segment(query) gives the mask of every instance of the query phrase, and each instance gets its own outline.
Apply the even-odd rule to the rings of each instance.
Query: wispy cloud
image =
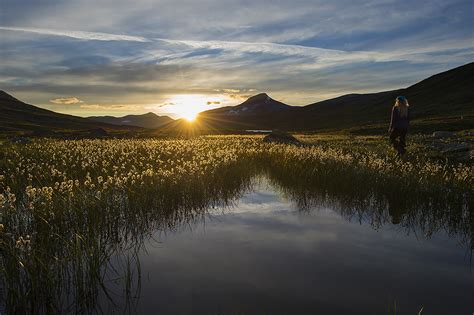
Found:
[[[84,102],[75,97],[68,97],[66,98],[60,98],[52,99],[51,98],[50,103],[64,105],[70,105],[75,104],[82,103]]]
[[[60,36],[83,40],[116,41],[128,41],[154,43],[159,48],[144,52],[141,58],[133,58],[144,61],[156,59],[161,59],[162,63],[173,63],[169,61],[191,59],[196,55],[190,52],[204,49],[217,51],[221,50],[241,54],[247,53],[277,55],[291,57],[297,56],[311,58],[319,62],[312,65],[312,69],[350,62],[357,62],[378,61],[382,62],[393,61],[421,61],[424,54],[430,53],[442,50],[474,48],[474,43],[470,40],[455,41],[450,40],[424,47],[415,47],[401,48],[387,52],[377,51],[348,51],[299,45],[264,42],[223,41],[211,40],[180,40],[161,38],[149,38],[138,36],[93,32],[78,31],[12,27],[0,27],[0,30],[28,32],[45,35]],[[159,45],[164,43],[168,45]]]
[[[115,110],[119,111],[130,110],[142,110],[143,106],[141,105],[127,104],[82,104],[84,105],[80,105],[80,107],[85,109],[102,110]]]
[[[145,42],[149,42],[149,40],[143,37],[139,36],[132,36],[128,35],[114,34],[95,32],[78,31],[64,30],[60,30],[37,28],[8,27],[0,26],[0,30],[9,31],[16,31],[34,33],[43,35],[60,36],[68,37],[76,39],[85,40],[112,41],[124,41]]]

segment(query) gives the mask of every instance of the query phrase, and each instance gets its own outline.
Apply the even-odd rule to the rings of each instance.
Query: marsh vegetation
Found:
[[[0,235],[3,306],[8,313],[51,313],[64,312],[87,313],[98,309],[98,295],[105,295],[112,306],[116,297],[108,292],[109,283],[119,283],[122,288],[121,300],[129,301],[124,308],[133,311],[132,303],[140,293],[140,263],[138,254],[144,243],[157,231],[172,231],[203,220],[212,208],[228,206],[252,188],[255,178],[264,177],[291,199],[302,214],[320,205],[332,206],[342,217],[368,222],[375,228],[390,224],[397,224],[407,231],[422,231],[426,238],[441,230],[458,240],[468,252],[472,251],[474,222],[472,192],[474,185],[471,165],[454,163],[434,156],[420,143],[415,142],[408,148],[412,153],[403,160],[390,151],[382,140],[374,137],[339,137],[305,136],[299,138],[310,145],[296,146],[261,142],[261,136],[208,136],[188,139],[138,139],[78,140],[70,141],[41,139],[25,144],[5,144],[0,154]]]

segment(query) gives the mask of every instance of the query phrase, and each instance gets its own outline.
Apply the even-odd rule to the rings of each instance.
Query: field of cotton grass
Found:
[[[328,136],[300,137],[307,144],[302,146],[263,143],[260,136],[206,136],[187,139],[139,139],[61,140],[39,139],[27,144],[4,143],[0,152],[0,231],[2,306],[8,313],[28,312],[32,313],[87,312],[96,307],[97,292],[107,293],[107,282],[119,279],[123,284],[125,296],[133,296],[139,289],[138,263],[135,254],[144,240],[157,230],[172,230],[206,216],[207,209],[229,203],[250,188],[254,176],[266,176],[280,186],[290,198],[294,198],[303,212],[317,202],[337,204],[344,215],[369,215],[376,225],[387,219],[387,214],[408,226],[421,227],[427,234],[441,227],[451,233],[460,233],[467,246],[472,246],[473,217],[472,212],[474,179],[472,166],[433,158],[420,146],[413,142],[410,154],[402,159],[396,156],[382,139],[334,138]],[[117,255],[122,257],[124,269],[108,268]],[[432,220],[421,219],[420,212],[431,213]],[[450,222],[448,226],[441,226],[439,222]]]

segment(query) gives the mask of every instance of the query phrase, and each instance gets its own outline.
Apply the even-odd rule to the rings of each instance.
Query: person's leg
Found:
[[[389,138],[390,143],[395,150],[397,150],[398,146],[398,142],[397,140],[398,134],[397,129],[392,129],[390,133]]]
[[[406,151],[406,135],[407,131],[406,129],[402,129],[401,131],[400,129],[399,143],[400,151],[399,149],[400,154],[404,154]]]

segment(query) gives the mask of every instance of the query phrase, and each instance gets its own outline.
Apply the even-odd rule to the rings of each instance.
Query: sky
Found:
[[[58,1],[54,0],[0,0],[0,88],[25,102],[56,111],[80,116],[103,115],[117,116],[153,112],[177,118],[207,109],[238,104],[251,95],[266,92],[273,98],[291,105],[304,105],[350,93],[367,93],[406,87],[432,75],[474,61],[474,2],[470,0],[433,0],[429,1],[367,0],[358,1],[280,0],[134,0],[93,0]]]

